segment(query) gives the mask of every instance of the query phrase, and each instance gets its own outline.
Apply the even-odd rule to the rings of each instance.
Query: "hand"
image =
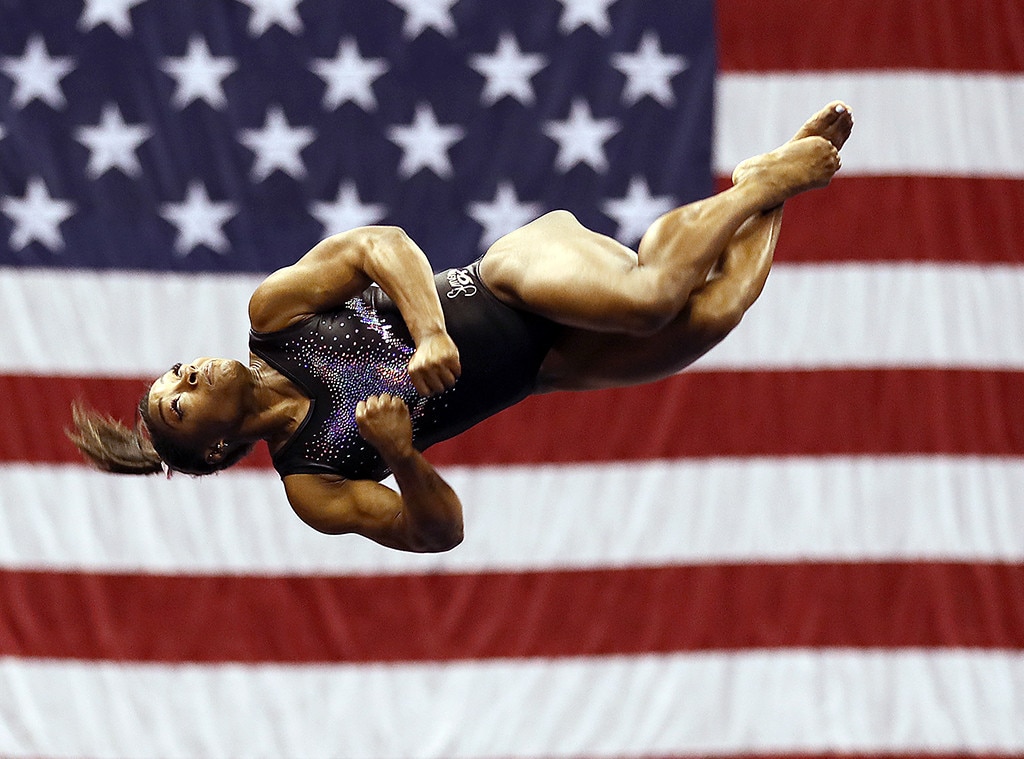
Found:
[[[412,425],[408,408],[403,400],[389,394],[383,394],[378,396],[374,395],[358,403],[356,409],[356,420],[358,429],[362,437],[373,446],[386,458],[408,455],[413,449],[412,442]]]
[[[421,340],[408,365],[408,371],[413,383],[420,395],[427,396],[438,394],[453,386],[461,373],[461,367],[458,348],[446,332],[438,332]]]

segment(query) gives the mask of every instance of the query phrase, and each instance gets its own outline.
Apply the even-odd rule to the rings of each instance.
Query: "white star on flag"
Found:
[[[499,38],[495,52],[489,55],[481,54],[470,56],[470,66],[487,79],[481,95],[482,102],[486,105],[492,105],[505,96],[510,96],[525,105],[532,105],[536,98],[529,79],[544,68],[547,63],[546,57],[539,54],[523,54],[514,36],[509,33],[503,33]]]
[[[407,14],[403,28],[403,35],[410,39],[414,39],[428,28],[433,28],[444,36],[449,37],[454,36],[457,30],[454,20],[451,14],[451,8],[460,0],[389,0]]]
[[[296,179],[302,179],[306,174],[306,169],[299,153],[316,139],[316,132],[311,127],[291,127],[287,121],[282,106],[274,105],[268,109],[263,127],[259,129],[246,129],[241,131],[239,141],[254,152],[256,156],[251,175],[255,181],[261,181],[267,178],[276,168]]]
[[[479,202],[471,203],[468,208],[469,215],[483,227],[480,242],[482,248],[488,247],[504,235],[537,218],[541,213],[541,205],[537,203],[525,203],[520,201],[511,182],[503,181],[498,184],[494,201],[489,203]]]
[[[175,79],[177,85],[173,98],[173,103],[178,109],[182,109],[195,100],[201,99],[214,108],[223,108],[227,102],[221,81],[237,69],[237,65],[233,59],[228,57],[213,57],[204,38],[197,35],[190,38],[185,56],[178,58],[164,58],[161,67],[163,71]]]
[[[336,199],[332,202],[314,202],[309,212],[323,225],[325,235],[337,233],[379,222],[387,213],[386,206],[378,204],[365,204],[361,202],[354,182],[348,180],[340,186]]]
[[[441,126],[430,104],[420,103],[416,108],[413,123],[409,126],[394,125],[388,129],[388,138],[402,149],[403,155],[398,168],[403,178],[409,178],[421,169],[428,168],[441,178],[449,178],[454,171],[447,151],[452,145],[462,139],[465,133],[464,129],[455,125]]]
[[[118,169],[128,176],[137,176],[141,174],[141,166],[134,151],[153,134],[148,126],[126,124],[117,105],[111,103],[104,106],[99,125],[79,127],[76,131],[75,138],[90,150],[90,157],[87,167],[87,173],[93,179],[97,178],[107,171],[114,168]]]
[[[226,253],[230,244],[222,229],[223,225],[238,212],[236,205],[228,202],[216,203],[212,202],[204,185],[199,181],[191,181],[188,187],[185,199],[182,203],[166,203],[161,205],[160,215],[178,229],[178,235],[174,244],[179,256],[186,256],[199,246],[204,245],[213,251],[222,254]]]
[[[566,121],[549,121],[543,127],[543,132],[560,144],[555,166],[563,173],[580,163],[586,163],[596,171],[601,172],[607,169],[608,163],[604,153],[603,144],[620,130],[620,124],[614,119],[595,119],[587,102],[581,99],[575,99],[572,104],[569,116]]]
[[[40,35],[35,35],[28,39],[22,58],[3,57],[0,67],[15,83],[14,91],[11,100],[16,107],[22,108],[32,100],[37,98],[56,109],[63,108],[67,103],[59,83],[61,79],[75,69],[74,60],[70,57],[50,57],[43,39]]]
[[[68,201],[51,197],[42,178],[32,177],[27,181],[25,195],[21,198],[7,196],[0,199],[0,210],[15,222],[10,237],[10,247],[15,250],[22,250],[33,241],[37,241],[52,251],[61,250],[66,246],[59,230],[60,225],[75,213],[75,205]]]
[[[297,35],[303,33],[303,25],[296,6],[303,0],[239,0],[252,10],[249,22],[248,31],[251,37],[261,36],[275,23],[292,34]]]
[[[630,244],[639,240],[653,222],[661,216],[677,207],[677,202],[672,196],[652,196],[646,180],[640,176],[634,176],[631,180],[625,197],[621,199],[610,199],[603,203],[601,210],[609,217],[615,220],[618,226],[616,237],[625,244]]]
[[[564,7],[563,13],[559,23],[559,28],[562,33],[569,34],[584,25],[588,25],[602,36],[611,30],[611,23],[608,13],[608,8],[617,0],[559,0]]]
[[[643,36],[635,53],[624,53],[614,54],[611,58],[612,65],[628,78],[622,94],[623,101],[628,105],[634,104],[647,94],[667,108],[675,105],[675,96],[672,90],[670,79],[689,67],[685,57],[676,55],[667,55],[662,52],[657,35],[653,32],[647,31]]]
[[[309,68],[327,83],[327,88],[324,94],[323,105],[325,109],[334,110],[345,102],[352,101],[366,111],[376,110],[377,102],[371,86],[374,81],[388,71],[387,59],[378,58],[372,59],[361,57],[355,39],[347,38],[340,42],[335,59],[314,59]]]
[[[83,31],[90,31],[100,24],[105,23],[119,35],[123,37],[130,35],[133,31],[129,14],[131,9],[146,0],[85,0],[85,6],[79,20],[79,28]]]

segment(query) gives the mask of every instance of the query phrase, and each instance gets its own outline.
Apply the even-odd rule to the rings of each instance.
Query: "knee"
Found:
[[[635,337],[646,337],[661,331],[678,316],[681,309],[680,298],[666,289],[658,287],[653,287],[638,293],[626,303],[622,311],[622,330]]]
[[[620,292],[619,306],[616,310],[619,322],[619,330],[635,337],[647,337],[659,332],[678,319],[689,306],[693,291],[673,277],[652,268],[634,268]]]
[[[652,222],[640,239],[638,250],[642,258],[652,255],[653,251],[665,245],[675,245],[674,236],[679,234],[681,230],[685,230],[704,227],[707,222],[707,205],[702,200],[684,206],[678,207],[664,214]]]
[[[746,312],[747,306],[737,298],[727,297],[727,294],[715,289],[694,294],[688,307],[690,324],[695,329],[708,334],[716,334],[723,337],[738,326]]]

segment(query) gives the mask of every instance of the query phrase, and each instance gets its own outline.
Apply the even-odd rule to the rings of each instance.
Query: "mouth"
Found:
[[[211,386],[213,383],[213,373],[212,360],[205,363],[201,370],[207,381]]]

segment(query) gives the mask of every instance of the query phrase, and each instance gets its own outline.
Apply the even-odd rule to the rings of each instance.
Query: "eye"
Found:
[[[182,365],[180,362],[173,365],[171,369],[172,373],[180,377],[180,372]]]

